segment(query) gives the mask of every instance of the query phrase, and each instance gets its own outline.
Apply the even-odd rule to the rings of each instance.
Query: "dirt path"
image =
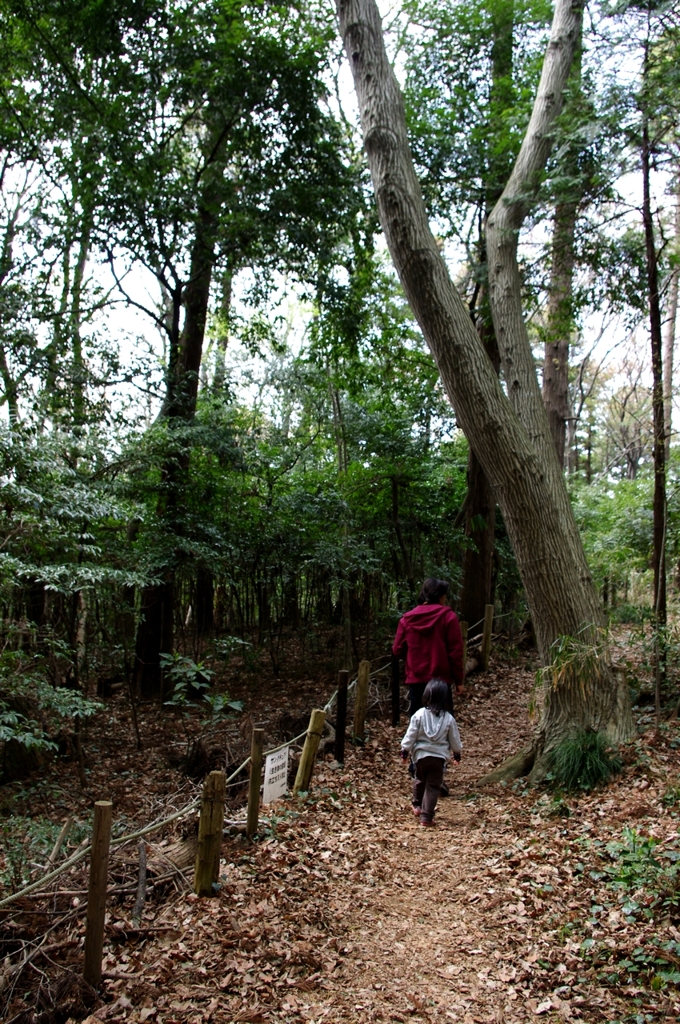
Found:
[[[321,1022],[403,1021],[524,1024],[529,1021],[676,1020],[680,1009],[674,984],[655,992],[618,972],[605,981],[592,949],[627,951],[652,942],[680,940],[672,914],[659,922],[619,911],[616,893],[608,904],[589,873],[609,838],[619,837],[626,821],[655,832],[668,844],[677,836],[677,818],[662,798],[668,778],[679,769],[675,748],[665,748],[641,768],[635,763],[608,793],[557,806],[546,797],[505,790],[479,796],[466,787],[522,740],[532,674],[516,669],[478,680],[458,713],[465,748],[462,769],[448,772],[453,797],[441,801],[436,829],[424,830],[409,812],[409,779],[397,756],[401,731],[374,722],[366,749],[350,753],[345,769],[319,764],[312,793],[306,803],[285,801],[266,837],[253,846],[238,838],[224,842],[221,893],[210,901],[183,894],[174,904],[148,912],[149,937],[137,945],[115,944],[107,948],[107,1003],[88,1020],[159,1022]]]

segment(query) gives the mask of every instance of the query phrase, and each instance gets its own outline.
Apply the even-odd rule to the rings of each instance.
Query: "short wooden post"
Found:
[[[391,657],[391,701],[392,723],[393,727],[399,725],[400,717],[400,663],[399,659],[393,655]]]
[[[219,864],[222,841],[226,795],[226,777],[223,771],[213,771],[205,779],[202,793],[198,837],[198,847],[195,864],[194,891],[198,896],[212,896],[215,892],[214,885],[219,879]]]
[[[370,669],[370,661],[364,660],[359,664],[355,697],[354,721],[353,734],[353,742],[363,743],[365,738],[365,719],[367,707]]]
[[[459,625],[460,625],[463,647],[463,682],[465,678],[467,662],[468,640],[468,622],[464,620],[460,620]]]
[[[325,711],[318,709],[312,711],[303,749],[292,793],[305,792],[309,790],[315,760],[325,723],[326,715]]]
[[[347,670],[340,670],[338,678],[337,705],[336,728],[334,754],[336,761],[344,764],[346,731],[348,687],[349,674]]]
[[[246,830],[246,835],[249,839],[257,832],[259,819],[260,797],[260,790],[262,778],[262,769],[264,729],[255,727],[252,732],[250,774]]]
[[[102,973],[102,959],[104,936],[109,855],[112,815],[112,801],[97,801],[94,805],[94,818],[89,880],[84,953],[84,980],[96,989],[100,985]]]
[[[485,612],[481,650],[481,668],[485,671],[488,667],[491,648],[491,643],[493,622],[495,607],[488,603],[485,607]]]

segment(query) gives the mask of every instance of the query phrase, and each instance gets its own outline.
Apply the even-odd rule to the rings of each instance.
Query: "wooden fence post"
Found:
[[[391,657],[391,701],[392,723],[393,727],[399,725],[400,717],[400,663],[399,659],[393,655]]]
[[[250,775],[246,830],[246,835],[249,839],[257,832],[258,826],[260,802],[260,791],[262,775],[262,768],[264,733],[263,728],[253,728],[252,734]]]
[[[491,643],[493,622],[495,607],[488,603],[485,607],[485,612],[481,650],[481,667],[484,672],[488,667],[491,648]]]
[[[96,989],[101,981],[105,920],[109,854],[112,816],[112,801],[97,801],[94,805],[94,817],[89,879],[84,956],[84,980]]]
[[[205,779],[202,793],[198,837],[198,847],[195,864],[194,891],[198,896],[212,896],[215,892],[213,885],[219,880],[219,866],[224,820],[224,812],[226,797],[226,777],[223,771],[213,771]]]
[[[344,764],[345,754],[346,725],[347,713],[348,681],[350,673],[346,670],[340,670],[338,678],[337,705],[336,728],[334,755],[337,762]]]
[[[303,749],[292,793],[307,792],[309,788],[315,760],[325,723],[326,715],[325,711],[318,709],[312,711]]]
[[[467,661],[468,639],[468,622],[464,620],[460,620],[459,624],[460,626],[463,645],[463,683],[465,679]]]
[[[370,661],[362,660],[359,665],[355,694],[355,702],[353,736],[353,742],[363,743],[365,736],[365,719],[367,707],[370,669]]]

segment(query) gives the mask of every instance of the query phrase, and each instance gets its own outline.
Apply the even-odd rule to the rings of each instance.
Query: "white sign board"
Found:
[[[287,786],[289,747],[285,747],[281,750],[266,756],[264,783],[263,804],[269,804],[282,797],[286,794]]]

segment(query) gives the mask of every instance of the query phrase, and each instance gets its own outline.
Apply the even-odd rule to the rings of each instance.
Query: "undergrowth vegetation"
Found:
[[[579,730],[563,740],[554,750],[551,757],[550,783],[553,788],[570,792],[581,790],[587,791],[608,782],[611,777],[621,770],[622,762],[618,754],[609,749],[606,739],[602,734],[591,730]]]

